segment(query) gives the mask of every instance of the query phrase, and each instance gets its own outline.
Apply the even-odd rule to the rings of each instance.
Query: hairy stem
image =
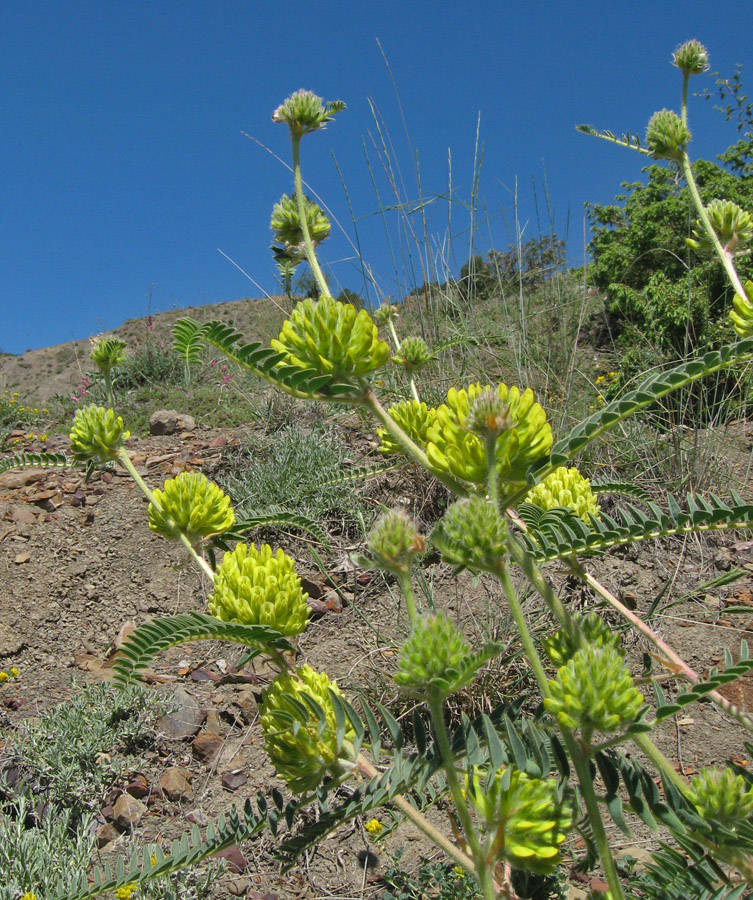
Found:
[[[484,857],[479,837],[474,827],[463,791],[459,780],[444,718],[443,704],[440,695],[434,690],[430,689],[428,704],[431,715],[435,737],[439,749],[448,783],[461,824],[474,861],[474,870],[482,889],[485,900],[496,900],[496,892],[491,872]]]
[[[165,515],[159,503],[151,490],[137,471],[126,451],[122,447],[118,453],[117,459],[127,470],[137,485],[148,499],[162,514],[166,520],[174,527],[179,539],[193,559],[211,581],[214,581],[214,573],[207,561],[200,556],[185,534],[178,528],[169,516]]]
[[[293,134],[291,138],[292,146],[293,169],[296,197],[301,227],[304,239],[304,244],[307,260],[314,276],[321,294],[328,295],[329,289],[318,261],[308,225],[304,197],[300,161],[300,146],[301,136]]]

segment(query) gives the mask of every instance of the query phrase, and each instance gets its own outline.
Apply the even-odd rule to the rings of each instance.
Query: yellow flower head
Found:
[[[380,834],[383,830],[383,826],[379,820],[375,818],[373,818],[365,824],[364,827],[366,831],[370,834],[375,836]]]

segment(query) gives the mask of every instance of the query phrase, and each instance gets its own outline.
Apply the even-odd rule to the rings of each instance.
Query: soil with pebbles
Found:
[[[11,746],[17,723],[69,698],[75,684],[111,678],[113,649],[131,627],[152,617],[205,608],[208,584],[186,560],[181,548],[148,531],[145,500],[128,476],[97,471],[88,483],[77,470],[23,470],[0,474],[0,669],[19,668],[19,678],[0,686],[2,741]],[[120,777],[103,803],[99,821],[102,859],[114,857],[134,838],[139,842],[168,841],[196,824],[201,826],[277,782],[264,752],[257,711],[259,695],[270,674],[261,667],[236,670],[237,648],[213,642],[185,644],[157,656],[146,682],[172,698],[174,713],[162,721],[156,745],[133,770]],[[625,603],[643,613],[666,587],[653,624],[699,673],[720,661],[724,650],[753,637],[753,555],[747,542],[687,540],[620,552],[589,564]],[[328,557],[328,579],[323,578],[301,542],[291,545],[316,611],[310,627],[299,641],[300,659],[335,676],[346,691],[361,685],[389,694],[389,672],[405,626],[381,577],[353,571],[345,545]],[[409,823],[400,827],[383,846],[375,845],[358,822],[340,830],[292,871],[282,874],[274,860],[270,836],[231,852],[219,890],[252,897],[275,895],[279,898],[377,896],[384,888],[379,876],[397,848],[406,848],[405,867],[432,851]],[[663,724],[657,740],[685,775],[732,757],[743,765],[751,764],[744,735],[732,719],[706,702]],[[206,431],[129,440],[129,449],[139,470],[153,486],[187,468],[215,474],[238,435]],[[483,583],[451,579],[449,569],[433,561],[425,574],[435,587],[436,601],[479,637],[494,618],[503,618],[504,602]],[[671,602],[732,567],[742,567],[747,575],[732,586],[709,589],[674,606]],[[725,688],[730,698],[753,712],[753,682],[748,677]],[[586,607],[594,599],[556,574],[552,574],[570,603]],[[628,651],[638,667],[645,644],[635,637]],[[540,603],[532,596],[526,603],[534,620]],[[725,612],[731,606],[750,607],[750,615]],[[56,436],[48,449],[64,449],[65,439]]]

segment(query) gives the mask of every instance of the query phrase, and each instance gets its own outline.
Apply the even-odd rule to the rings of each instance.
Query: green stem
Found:
[[[624,900],[624,895],[601,815],[591,775],[588,758],[583,756],[582,752],[571,733],[563,729],[562,733],[566,747],[574,765],[594,838],[609,887],[612,900]]]
[[[549,697],[549,685],[547,676],[535,645],[524,615],[508,570],[506,566],[501,566],[497,574],[501,582],[514,620],[520,635],[520,639],[544,697]]]
[[[103,373],[105,382],[105,388],[108,407],[114,410],[114,394],[112,388],[112,381],[110,369],[105,369]]]
[[[687,790],[687,784],[680,774],[676,771],[670,762],[656,746],[646,733],[637,733],[630,736],[634,742],[645,754],[659,771],[664,772],[682,794]]]
[[[122,447],[118,452],[117,459],[129,473],[137,485],[152,504],[161,511],[166,521],[174,527],[179,539],[193,559],[212,582],[214,578],[214,572],[206,561],[198,553],[187,537],[163,511],[159,503],[151,490],[137,471],[126,451]]]
[[[301,135],[291,134],[293,169],[296,197],[301,228],[303,234],[306,257],[320,291],[321,295],[329,295],[329,289],[318,261],[308,225],[303,189],[300,161],[300,147]]]
[[[424,450],[415,443],[381,405],[372,390],[367,386],[360,402],[369,409],[400,446],[408,457],[419,464],[437,478],[454,494],[461,497],[468,496],[468,488],[461,482],[448,473],[438,472],[433,469]]]
[[[398,337],[394,324],[392,316],[389,316],[388,321],[388,329],[392,338],[396,351],[398,353],[401,347],[401,343]],[[414,399],[417,403],[420,403],[420,399],[413,374],[410,374],[409,381],[411,392]]]
[[[687,152],[683,150],[681,168],[701,221],[712,242],[716,252],[720,259],[735,291],[744,298],[746,297],[741,280],[735,268],[730,254],[726,252],[711,222],[705,207],[701,199],[692,171],[691,163]]]
[[[436,742],[439,749],[448,783],[461,824],[475,864],[475,874],[479,881],[485,900],[496,900],[496,893],[490,869],[486,862],[478,835],[474,827],[463,791],[458,776],[447,730],[441,696],[430,687],[428,703],[433,725]]]
[[[436,828],[413,806],[401,795],[396,795],[390,802],[400,809],[406,817],[415,824],[417,828],[452,859],[473,875],[477,872],[474,860],[452,842],[440,831]],[[381,773],[360,754],[356,762],[357,767],[370,778],[379,777]]]
[[[415,627],[418,617],[415,601],[415,597],[412,583],[409,572],[403,572],[398,575],[399,584],[405,600],[411,627]]]

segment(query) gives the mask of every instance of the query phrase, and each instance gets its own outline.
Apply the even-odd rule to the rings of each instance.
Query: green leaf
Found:
[[[24,452],[0,459],[0,474],[6,471],[13,469],[27,467],[54,467],[61,468],[70,466],[70,463],[64,453],[35,453]]]

